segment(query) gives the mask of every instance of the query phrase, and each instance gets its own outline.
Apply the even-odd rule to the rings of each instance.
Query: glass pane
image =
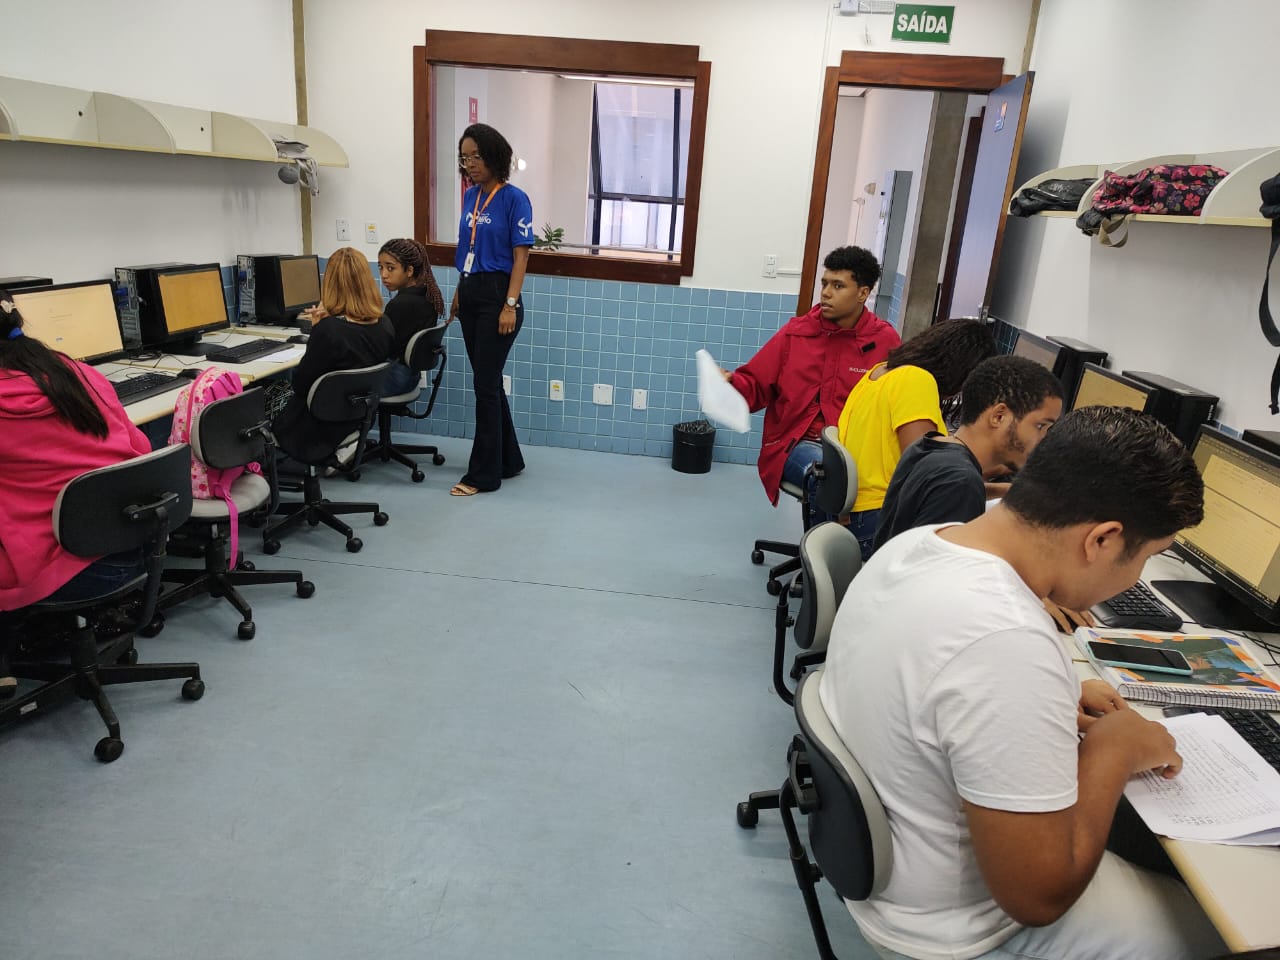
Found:
[[[670,196],[672,189],[673,144],[676,133],[674,106],[676,93],[673,88],[654,85],[635,85],[616,83],[597,83],[596,91],[599,126],[600,168],[601,191],[605,192],[660,197]],[[680,155],[682,181],[687,149],[687,125],[682,125],[683,139]]]

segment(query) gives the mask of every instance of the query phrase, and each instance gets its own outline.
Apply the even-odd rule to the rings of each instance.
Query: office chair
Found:
[[[892,839],[886,813],[870,780],[835,731],[819,697],[820,668],[805,676],[797,692],[795,708],[800,730],[799,743],[788,750],[788,775],[778,793],[781,799],[779,810],[788,840],[790,859],[804,902],[820,958],[835,960],[817,895],[817,882],[824,877],[844,900],[862,901],[886,889],[893,865]],[[813,861],[800,838],[792,808],[807,816],[809,845]],[[747,804],[738,804],[738,822],[744,829],[756,826],[757,817]]]
[[[230,538],[230,509],[224,499],[194,499],[190,520],[174,535],[197,546],[204,561],[204,569],[168,568],[161,574],[164,581],[182,585],[161,595],[158,606],[162,612],[196,596],[224,597],[243,617],[237,631],[240,639],[251,640],[256,632],[252,609],[237,588],[249,584],[294,583],[298,597],[310,598],[316,587],[297,570],[259,571],[238,550],[233,570],[227,554]],[[190,433],[193,455],[212,469],[227,469],[265,460],[269,477],[246,471],[231,484],[230,495],[239,517],[276,506],[277,496],[272,482],[275,466],[275,444],[270,441],[263,389],[255,388],[210,404],[198,413]]]
[[[365,452],[365,463],[377,459],[386,462],[393,460],[411,469],[411,480],[416,483],[424,479],[425,475],[407,454],[414,453],[430,454],[434,465],[444,465],[445,458],[434,445],[396,445],[392,439],[391,423],[394,416],[418,420],[427,419],[432,413],[442,378],[447,357],[443,344],[447,323],[440,323],[435,326],[414,334],[407,345],[403,362],[419,374],[437,369],[426,409],[421,414],[412,412],[412,405],[420,397],[421,387],[417,384],[409,391],[398,395],[381,397],[378,407],[378,440],[370,442]]]
[[[186,520],[192,507],[190,446],[180,444],[79,475],[63,487],[56,502],[52,519],[56,538],[65,550],[78,556],[97,557],[138,549],[146,550],[146,570],[111,592],[82,601],[40,601],[23,611],[22,638],[11,666],[16,676],[45,682],[36,689],[0,708],[0,729],[24,720],[73,695],[93,701],[109,734],[95,745],[94,755],[102,762],[113,762],[123,753],[120,725],[103,688],[110,685],[158,680],[187,678],[180,691],[186,700],[200,700],[205,690],[198,663],[138,664],[133,632],[151,620],[156,606],[168,530]],[[70,662],[37,658],[49,633],[68,639]],[[140,605],[133,605],[123,621],[113,619],[122,603],[140,589],[144,591]],[[98,633],[108,636],[100,645]]]
[[[331,502],[323,498],[320,483],[321,468],[331,467],[341,474],[358,475],[369,432],[378,407],[381,385],[390,366],[389,361],[372,366],[326,373],[316,380],[308,393],[307,406],[310,415],[321,421],[358,424],[358,429],[349,434],[322,459],[305,465],[306,471],[299,481],[291,484],[281,483],[281,487],[303,491],[303,502],[278,503],[274,511],[280,518],[269,523],[263,530],[263,549],[268,554],[274,554],[280,550],[280,537],[304,521],[313,527],[322,523],[346,536],[346,550],[357,553],[363,545],[349,526],[338,519],[339,515],[371,512],[375,526],[385,526],[389,518],[375,502]],[[355,455],[345,466],[337,458],[337,450],[352,443],[357,443]]]

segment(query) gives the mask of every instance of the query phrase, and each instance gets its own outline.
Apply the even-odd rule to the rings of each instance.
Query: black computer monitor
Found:
[[[290,325],[296,324],[300,312],[318,303],[321,296],[319,258],[313,255],[266,255],[254,257],[254,315],[259,323]]]
[[[1280,457],[1210,427],[1202,425],[1191,452],[1204,481],[1205,515],[1201,524],[1178,534],[1172,548],[1211,581],[1154,581],[1154,585],[1199,624],[1226,629],[1275,631],[1280,624]]]
[[[1062,348],[1059,344],[1025,331],[1020,331],[1012,351],[1012,355],[1029,359],[1046,368],[1056,376],[1060,374],[1060,365],[1062,353]]]
[[[157,301],[152,304],[152,323],[143,326],[143,348],[172,347],[182,344],[194,344],[204,332],[230,328],[230,323],[223,291],[221,269],[217,263],[159,268],[154,271],[154,295]]]
[[[123,354],[124,348],[116,308],[114,286],[110,280],[96,280],[84,282],[35,287],[12,293],[13,301],[24,322],[24,333],[77,360],[89,362],[103,360]]]
[[[1101,405],[1126,407],[1144,413],[1149,413],[1155,394],[1154,388],[1140,383],[1120,374],[1109,371],[1095,364],[1085,364],[1071,409],[1075,410],[1088,406]]]

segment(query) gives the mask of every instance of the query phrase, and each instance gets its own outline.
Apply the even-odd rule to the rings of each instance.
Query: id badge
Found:
[[[469,251],[464,261],[463,272],[465,274],[470,274],[473,270],[475,255],[474,251]]]

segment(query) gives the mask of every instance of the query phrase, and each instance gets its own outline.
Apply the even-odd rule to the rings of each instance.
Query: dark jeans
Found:
[[[468,469],[461,482],[482,491],[491,491],[499,488],[503,479],[513,477],[525,468],[506,396],[502,388],[502,371],[509,352],[523,324],[524,312],[522,297],[516,305],[516,329],[508,335],[498,335],[498,320],[507,295],[509,274],[489,272],[461,276],[459,282],[459,316],[464,342],[472,369],[476,419],[475,434]]]
[[[837,519],[819,508],[817,502],[818,479],[815,471],[809,469],[812,465],[821,464],[823,457],[823,449],[821,443],[802,439],[795,444],[784,463],[782,479],[806,490],[809,507],[809,515],[803,518],[804,531],[822,522]]]
[[[108,595],[145,571],[145,552],[140,548],[132,551],[105,556],[92,563],[60,588],[44,600],[57,602],[74,602]]]
[[[860,545],[864,562],[869,559],[873,551],[873,545],[879,524],[880,508],[851,513],[848,527],[855,535]]]
[[[399,396],[410,392],[416,387],[420,379],[420,373],[402,363],[393,363],[386,376],[382,386],[382,392],[384,396]]]

